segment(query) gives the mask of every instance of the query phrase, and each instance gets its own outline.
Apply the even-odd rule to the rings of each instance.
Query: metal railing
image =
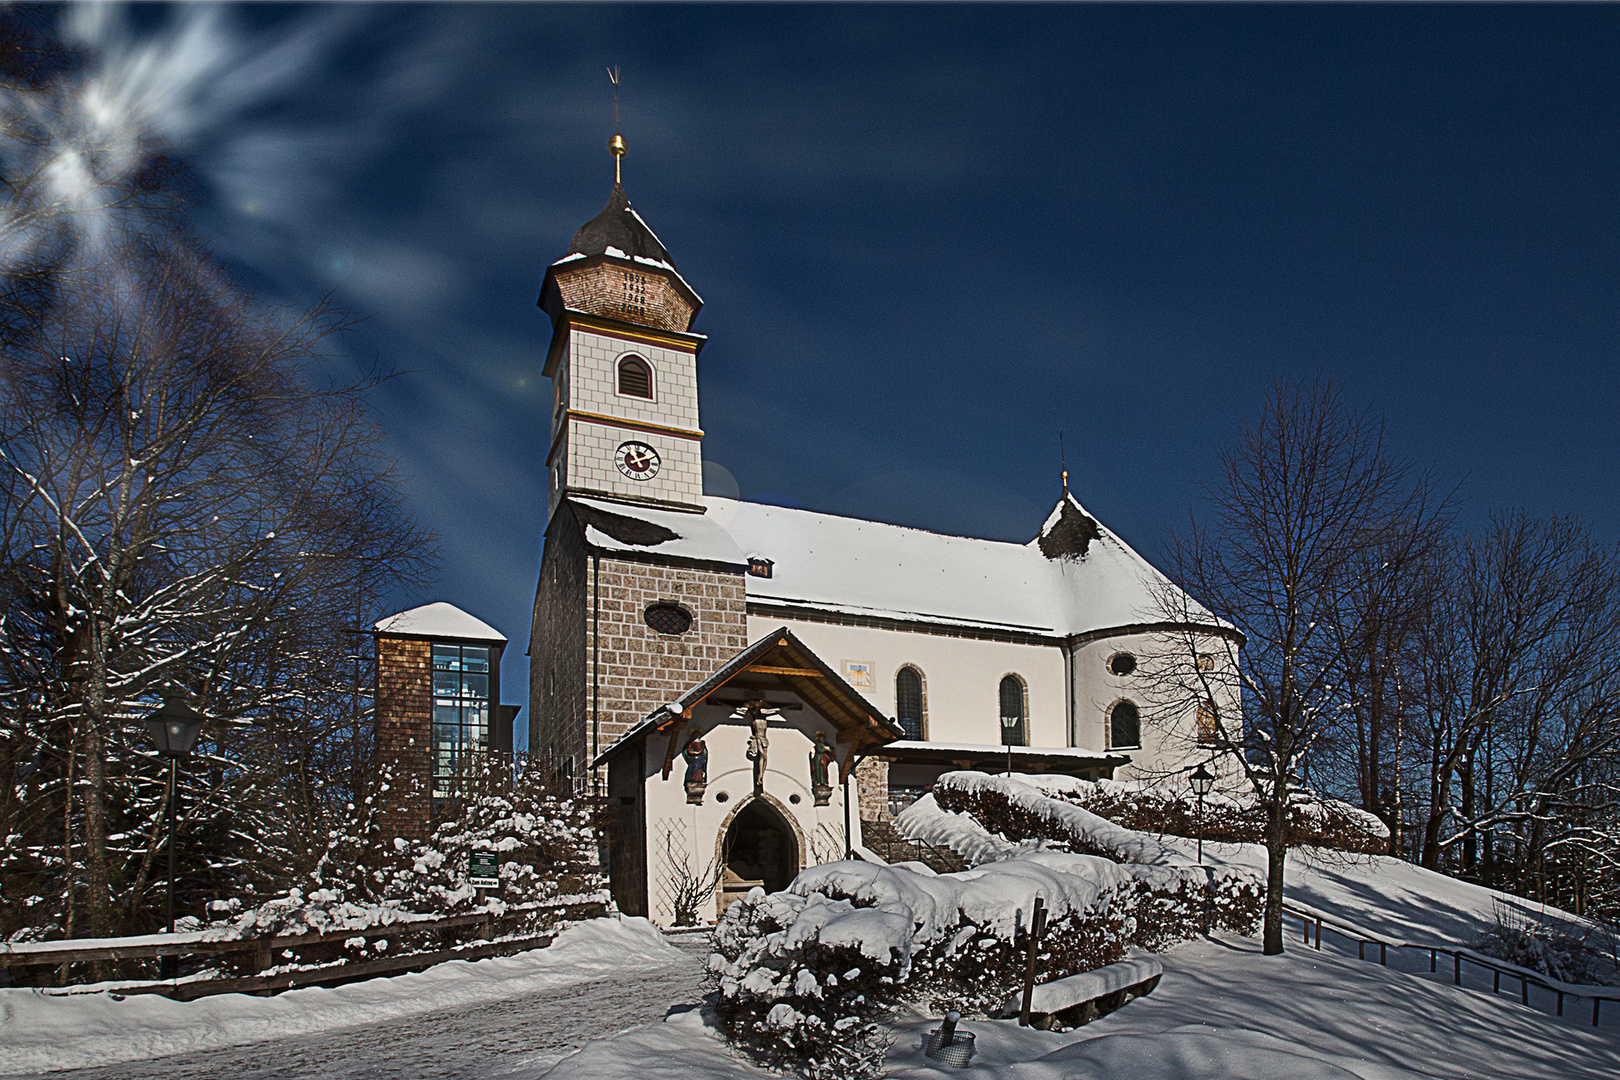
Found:
[[[1530,986],[1536,986],[1556,995],[1556,1016],[1564,1016],[1566,997],[1591,1000],[1591,1025],[1599,1026],[1601,1003],[1620,1001],[1620,989],[1566,984],[1525,968],[1488,957],[1469,949],[1437,944],[1394,941],[1352,924],[1296,904],[1284,903],[1284,914],[1301,920],[1303,943],[1321,949],[1324,928],[1357,944],[1358,959],[1365,961],[1367,946],[1379,946],[1378,963],[1387,967],[1389,949],[1428,952],[1430,974],[1438,974],[1438,957],[1444,955],[1452,958],[1452,985],[1463,986],[1464,964],[1492,972],[1494,993],[1500,993],[1503,976],[1519,982],[1521,1005],[1530,1006]]]

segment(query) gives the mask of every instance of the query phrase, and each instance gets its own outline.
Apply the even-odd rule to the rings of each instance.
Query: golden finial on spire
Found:
[[[1062,488],[1064,495],[1067,495],[1068,489],[1067,483],[1068,479],[1068,471],[1066,467],[1066,453],[1064,447],[1064,431],[1060,428],[1060,461]]]
[[[615,184],[622,184],[622,160],[627,152],[627,145],[620,131],[620,115],[618,93],[620,78],[620,70],[617,65],[607,69],[609,78],[614,88],[615,133],[608,143],[608,147],[615,160]]]

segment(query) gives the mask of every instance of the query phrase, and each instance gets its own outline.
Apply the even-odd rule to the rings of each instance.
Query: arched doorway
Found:
[[[727,892],[742,891],[758,883],[769,893],[785,890],[799,871],[799,851],[794,829],[766,799],[755,798],[737,812],[727,829],[722,848]]]

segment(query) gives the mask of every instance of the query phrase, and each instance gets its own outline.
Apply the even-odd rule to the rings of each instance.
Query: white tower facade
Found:
[[[697,357],[706,338],[689,330],[703,302],[680,275],[660,242],[630,205],[621,184],[615,183],[606,208],[578,231],[568,253],[548,268],[539,303],[553,319],[554,334],[543,372],[554,385],[547,464],[550,487],[548,518],[566,493],[634,501],[702,513],[702,461],[697,390]]]

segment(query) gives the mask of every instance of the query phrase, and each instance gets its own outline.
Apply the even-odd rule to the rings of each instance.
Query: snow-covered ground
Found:
[[[767,1075],[733,1054],[697,1009],[703,939],[689,936],[678,950],[644,919],[600,919],[569,929],[551,948],[508,958],[446,964],[423,973],[263,999],[232,995],[183,1004],[152,996],[49,995],[29,990],[0,990],[0,1069],[8,1075],[95,1066],[97,1080],[312,1077],[329,1080],[382,1076],[449,1078],[484,1076],[556,1080],[739,1080]],[[1222,935],[1182,944],[1162,955],[1164,977],[1154,993],[1072,1033],[1058,1034],[1019,1029],[1013,1022],[970,1020],[963,1026],[979,1038],[973,1072],[1018,1080],[1075,1080],[1119,1076],[1150,1080],[1408,1080],[1415,1077],[1562,1080],[1620,1076],[1620,1004],[1612,1005],[1595,1031],[1585,1001],[1556,1018],[1549,995],[1531,988],[1531,1008],[1520,1005],[1516,983],[1492,997],[1489,974],[1465,968],[1465,986],[1453,987],[1448,970],[1429,974],[1427,950],[1391,950],[1388,967],[1355,958],[1355,947],[1325,936],[1323,952],[1301,946],[1294,923],[1284,957],[1262,957],[1252,939]],[[1298,852],[1289,856],[1289,900],[1393,939],[1462,945],[1493,923],[1496,893],[1386,858]],[[899,1024],[887,1067],[892,1080],[961,1074],[921,1055],[920,1046],[937,1019],[914,1017]],[[1259,871],[1264,853],[1255,845],[1205,844],[1206,860]],[[1163,842],[1179,856],[1192,857],[1194,843],[1170,837]]]
[[[920,1054],[921,1043],[938,1019],[915,1019],[900,1026],[887,1063],[891,1080],[908,1080],[978,1074],[1013,1080],[1088,1080],[1127,1076],[1135,1080],[1462,1080],[1606,1080],[1620,1074],[1620,1043],[1612,1033],[1583,1029],[1579,1023],[1547,1017],[1512,1001],[1421,979],[1344,957],[1297,948],[1279,957],[1262,957],[1253,940],[1221,936],[1182,944],[1162,957],[1166,974],[1156,992],[1072,1033],[1056,1034],[1018,1028],[1013,1021],[964,1021],[963,1028],[977,1037],[977,1053],[969,1070],[951,1069]],[[543,1074],[546,1080],[658,1080],[732,1080],[767,1075],[738,1059],[695,1009],[585,1048]]]
[[[445,963],[423,972],[329,988],[302,989],[267,998],[232,994],[179,1003],[156,995],[133,995],[117,1001],[105,994],[55,996],[28,989],[0,989],[0,1070],[8,1075],[97,1066],[363,1027],[410,1026],[410,1018],[455,1011],[608,978],[631,983],[669,965],[691,962],[646,920],[603,918],[566,929],[551,947],[503,958]],[[573,1015],[582,1038],[605,1030],[579,1021],[589,1007]],[[291,1061],[286,1076],[312,1074]],[[224,1075],[219,1066],[207,1070],[200,1075]],[[446,1049],[455,1048],[453,1034]]]
[[[1285,870],[1286,897],[1290,903],[1304,905],[1382,936],[1414,942],[1463,945],[1494,924],[1493,901],[1502,900],[1542,919],[1580,926],[1583,920],[1560,910],[1546,907],[1422,868],[1396,858],[1304,849],[1289,852]],[[1218,844],[1205,842],[1204,860],[1219,865],[1247,867],[1264,876],[1266,863],[1265,849],[1258,844]],[[1195,842],[1167,835],[1161,842],[1192,858],[1196,850]]]

